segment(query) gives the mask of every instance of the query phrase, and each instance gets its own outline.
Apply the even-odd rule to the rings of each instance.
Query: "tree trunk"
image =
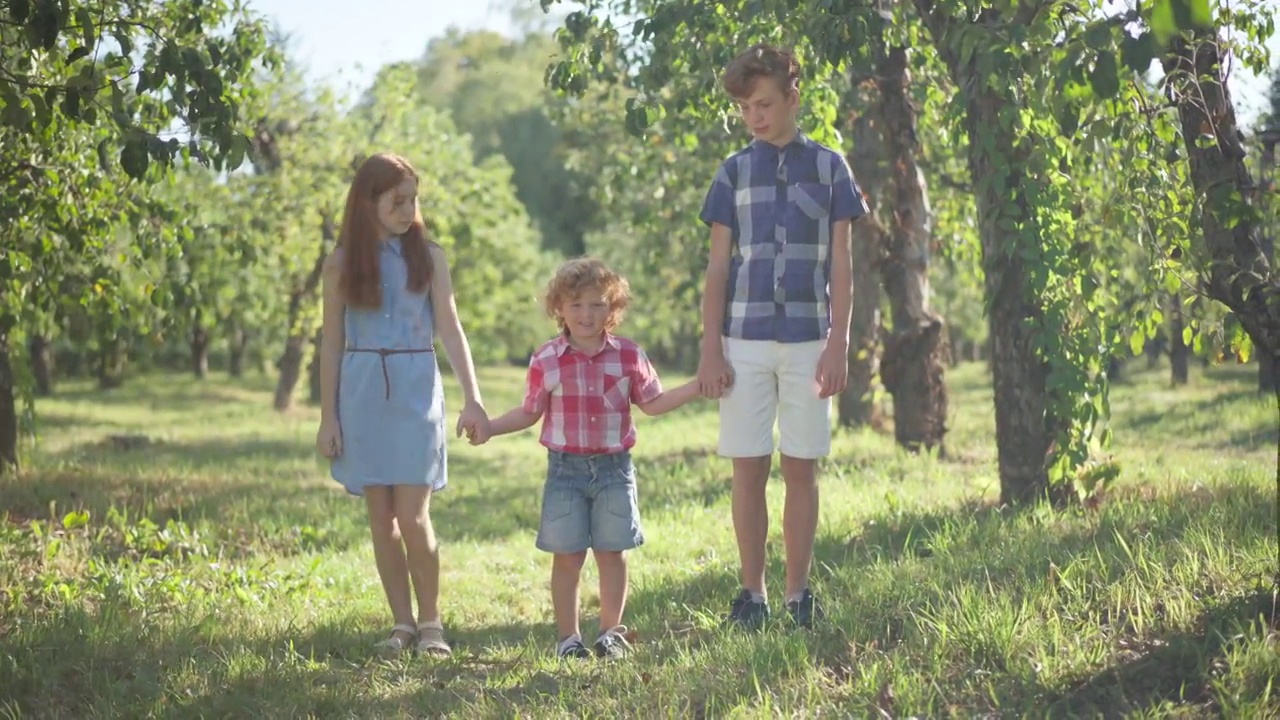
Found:
[[[294,390],[301,376],[305,348],[311,334],[302,323],[302,311],[306,303],[312,302],[320,283],[324,262],[335,233],[332,219],[326,215],[321,222],[321,238],[316,259],[312,268],[301,284],[291,292],[288,308],[289,331],[284,351],[278,364],[280,373],[274,397],[273,407],[278,411],[284,411],[292,407]]]
[[[229,373],[232,378],[239,378],[243,376],[244,368],[244,362],[248,341],[248,337],[240,320],[234,318],[229,321]]]
[[[11,362],[9,340],[12,329],[16,324],[16,319],[12,315],[4,314],[0,316],[0,475],[12,470],[16,470],[19,464],[17,447],[18,425],[16,397],[16,384]]]
[[[107,390],[117,388],[123,384],[124,380],[125,355],[123,343],[119,337],[100,335],[97,362],[98,389]]]
[[[1252,340],[1258,356],[1273,362],[1280,350],[1280,278],[1263,250],[1258,213],[1242,204],[1254,199],[1255,186],[1245,162],[1246,155],[1230,94],[1225,82],[1224,47],[1215,29],[1194,30],[1189,38],[1177,38],[1161,61],[1169,82],[1165,85],[1178,109],[1184,146],[1187,152],[1192,185],[1203,200],[1203,210],[1199,215],[1208,267],[1206,293],[1230,307]]]
[[[192,369],[196,378],[202,380],[207,378],[208,368],[209,334],[204,326],[202,313],[197,312],[195,316],[194,325],[190,341]]]
[[[1188,384],[1189,372],[1189,349],[1183,338],[1185,323],[1182,298],[1180,292],[1174,292],[1170,298],[1170,323],[1169,354],[1171,366],[1171,385],[1176,386]]]
[[[929,309],[928,273],[932,222],[924,175],[917,164],[916,108],[912,105],[906,48],[901,46],[890,49],[882,58],[877,69],[878,117],[888,160],[891,194],[887,255],[880,267],[892,314],[892,336],[886,340],[880,375],[888,392],[893,396],[896,441],[909,450],[942,448],[946,431],[948,400],[944,377],[948,351],[944,321]]]
[[[867,197],[869,214],[852,225],[853,297],[850,331],[849,379],[846,387],[837,400],[839,424],[846,427],[879,427],[883,421],[880,405],[874,398],[879,375],[880,329],[880,282],[878,271],[885,245],[885,232],[876,215],[878,203],[875,198],[884,191],[883,150],[874,116],[863,112],[852,122],[853,150],[848,159]]]
[[[39,333],[34,333],[29,340],[29,350],[32,370],[35,383],[36,396],[45,397],[53,396],[53,372],[54,360],[51,344],[47,336]]]
[[[1029,152],[1019,127],[1001,122],[999,111],[1015,101],[1004,83],[997,90],[971,57],[965,58],[955,46],[970,20],[935,5],[934,0],[915,0],[915,5],[962,96],[965,110],[964,125],[968,138],[968,166],[974,182],[989,328],[990,362],[994,389],[997,451],[1002,503],[1021,506],[1049,498],[1048,463],[1059,422],[1048,414],[1047,365],[1038,355],[1035,334],[1044,314],[1028,290],[1029,277],[1021,255],[1010,250],[1021,245],[1019,223],[1031,217],[1033,202],[1027,198],[1045,180],[1025,170]],[[988,15],[999,15],[993,11],[986,11],[973,22],[983,24]],[[1017,218],[1005,218],[1004,212],[1019,212]]]
[[[317,328],[312,341],[312,353],[308,368],[309,382],[309,403],[318,406],[321,401],[320,351],[322,328]]]

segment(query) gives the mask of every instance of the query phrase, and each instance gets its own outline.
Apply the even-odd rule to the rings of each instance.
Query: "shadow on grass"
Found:
[[[128,378],[122,386],[104,391],[89,383],[78,382],[58,389],[51,399],[56,402],[80,403],[115,407],[132,406],[142,408],[147,407],[175,411],[188,411],[197,412],[212,405],[226,403],[242,403],[252,396],[275,391],[275,378],[265,375],[251,375],[241,379],[213,376],[204,381],[197,381],[187,374],[169,373],[154,373]]]
[[[1263,633],[1280,631],[1280,586],[1273,586],[1234,596],[1202,612],[1196,620],[1194,631],[1168,634],[1124,651],[1121,660],[1076,683],[1066,692],[1047,693],[1042,701],[1046,713],[1053,717],[1079,717],[1129,712],[1170,703],[1211,708],[1215,704],[1212,684],[1219,665],[1249,633],[1248,626],[1260,621],[1267,626]]]

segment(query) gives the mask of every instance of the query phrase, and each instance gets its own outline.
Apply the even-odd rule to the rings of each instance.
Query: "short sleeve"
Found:
[[[524,412],[532,414],[541,414],[547,409],[549,394],[545,385],[545,371],[539,355],[535,354],[531,359],[527,373],[525,394],[521,406]]]
[[[632,368],[631,389],[631,402],[638,405],[650,402],[662,394],[663,390],[659,376],[643,349],[637,346],[635,361]]]
[[[831,153],[833,166],[832,183],[832,207],[830,216],[832,221],[855,219],[864,215],[869,211],[862,193],[845,158],[838,153]]]
[[[716,223],[733,228],[736,222],[736,207],[734,185],[726,163],[720,166],[716,173],[704,199],[700,214],[700,221],[709,226]]]

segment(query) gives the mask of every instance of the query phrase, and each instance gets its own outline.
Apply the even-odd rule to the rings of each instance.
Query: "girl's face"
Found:
[[[401,235],[408,231],[417,216],[417,181],[410,177],[406,179],[399,185],[388,190],[376,199],[376,214],[384,236]]]
[[[592,344],[598,342],[603,335],[610,310],[610,304],[599,289],[588,289],[576,296],[562,302],[558,312],[570,334],[571,339],[580,343]]]

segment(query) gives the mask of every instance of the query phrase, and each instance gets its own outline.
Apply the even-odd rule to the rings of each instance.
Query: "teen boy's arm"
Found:
[[[829,282],[829,300],[831,315],[831,327],[826,346],[819,361],[816,379],[820,388],[820,397],[826,398],[842,393],[848,382],[848,352],[853,290],[852,269],[852,244],[851,225],[868,211],[859,187],[845,158],[836,152],[830,156],[833,171],[832,202],[831,267]]]
[[[831,327],[826,346],[819,361],[816,379],[820,387],[820,397],[825,398],[842,393],[848,382],[848,355],[853,288],[852,273],[851,222],[847,219],[835,221],[832,225],[832,247],[830,284]]]
[[[722,335],[732,244],[732,229],[719,223],[711,223],[710,255],[705,275],[702,308],[703,330],[699,367],[697,373],[697,383],[700,394],[705,398],[718,399],[733,383],[733,372],[724,356]]]

